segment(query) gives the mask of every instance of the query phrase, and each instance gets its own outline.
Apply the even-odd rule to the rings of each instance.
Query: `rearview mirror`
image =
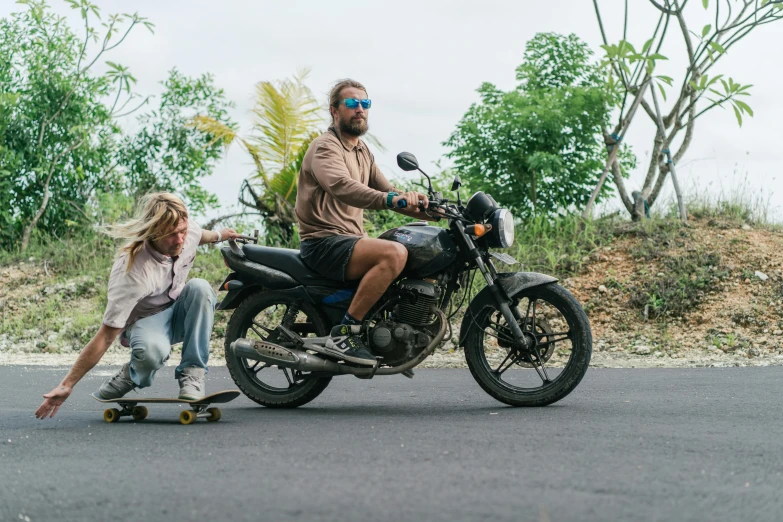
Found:
[[[397,163],[400,168],[404,171],[411,171],[416,170],[420,167],[416,158],[412,153],[406,152],[402,152],[397,155]]]
[[[456,175],[454,179],[452,184],[451,191],[457,191],[461,186],[461,180],[459,176],[460,175]]]

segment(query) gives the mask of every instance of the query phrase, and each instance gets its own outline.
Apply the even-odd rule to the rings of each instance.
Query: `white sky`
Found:
[[[302,66],[313,69],[307,83],[325,107],[328,90],[336,79],[351,77],[365,84],[374,103],[369,121],[372,132],[387,146],[387,152],[376,152],[376,159],[387,176],[403,177],[394,160],[400,150],[415,153],[425,171],[436,172],[434,164],[447,151],[441,146],[472,102],[477,101],[476,88],[485,80],[507,90],[515,85],[514,70],[521,61],[525,43],[538,32],[575,33],[598,52],[602,42],[591,0],[485,0],[367,1],[359,3],[312,0],[95,0],[104,14],[137,11],[157,25],[153,35],[140,26],[107,59],[127,65],[138,80],[137,93],[158,94],[169,69],[175,67],[189,76],[212,71],[218,85],[236,105],[232,117],[247,131],[254,83],[287,78]],[[782,76],[776,59],[783,40],[783,22],[762,27],[730,50],[717,71],[754,86],[747,101],[756,113],[739,128],[732,110],[717,110],[697,120],[695,139],[678,169],[686,189],[728,193],[742,189],[768,202],[776,219],[783,219],[783,208],[776,197],[783,191],[783,178],[779,175],[783,113],[777,90]],[[249,158],[236,147],[203,185],[218,195],[225,208],[235,204],[240,181],[253,171]],[[655,130],[646,115],[640,112],[626,139],[638,155],[640,167],[628,184],[629,191],[640,187]],[[639,49],[648,37],[658,17],[645,0],[632,0],[628,38]],[[616,42],[622,35],[622,0],[599,0],[609,39]],[[671,33],[676,46],[661,51],[671,59],[659,71],[681,81],[684,65],[680,34]],[[690,0],[687,11],[695,33],[707,22],[701,2]],[[49,0],[59,13],[67,14],[78,28],[79,17],[59,0]],[[0,0],[0,17],[20,8],[9,0]]]

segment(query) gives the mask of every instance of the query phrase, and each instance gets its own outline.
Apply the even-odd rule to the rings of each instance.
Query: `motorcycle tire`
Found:
[[[496,305],[487,306],[475,314],[475,324],[465,340],[465,354],[467,363],[474,378],[487,393],[499,401],[512,406],[521,407],[545,406],[561,400],[574,390],[584,376],[589,365],[592,351],[592,337],[589,321],[581,305],[567,290],[556,284],[550,284],[523,290],[512,297],[517,302],[524,300],[533,301],[535,310],[538,301],[545,302],[562,314],[561,323],[567,323],[569,328],[562,340],[571,342],[571,353],[564,365],[555,369],[562,369],[556,378],[547,383],[543,378],[540,386],[527,389],[512,385],[502,379],[502,373],[497,374],[503,363],[494,371],[488,360],[484,347],[488,336],[486,332],[493,315],[500,316]],[[534,365],[527,363],[516,363],[512,361],[509,367],[516,365],[526,371],[536,371]],[[538,333],[543,340],[554,335],[551,331]],[[533,326],[528,326],[529,331],[536,331],[535,321],[532,321]],[[501,347],[511,345],[499,343]]]
[[[229,349],[231,343],[237,339],[246,336],[254,319],[263,311],[275,306],[297,307],[299,311],[305,315],[319,337],[328,335],[327,321],[321,312],[311,304],[274,292],[261,291],[253,294],[243,300],[233,313],[228,323],[224,346],[227,367],[235,383],[246,396],[258,404],[271,408],[296,408],[311,401],[321,394],[331,381],[331,377],[314,378],[290,384],[287,389],[271,386],[258,378],[258,374],[246,359],[234,356]],[[272,371],[284,372],[280,369],[268,368]]]

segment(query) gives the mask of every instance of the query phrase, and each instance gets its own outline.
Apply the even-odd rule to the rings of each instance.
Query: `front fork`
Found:
[[[530,348],[532,343],[528,337],[524,335],[519,323],[523,318],[517,307],[510,307],[508,298],[503,290],[496,284],[497,278],[497,271],[490,261],[485,263],[478,249],[472,239],[465,231],[463,224],[456,220],[455,225],[463,237],[468,247],[468,253],[474,262],[484,278],[491,293],[495,299],[499,309],[505,320],[511,330],[515,340],[521,348]]]

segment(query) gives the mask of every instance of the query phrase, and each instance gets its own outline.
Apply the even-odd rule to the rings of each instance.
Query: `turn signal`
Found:
[[[481,224],[475,224],[465,228],[466,233],[475,237],[481,237],[487,233],[492,230],[492,226],[488,224],[487,225]]]

